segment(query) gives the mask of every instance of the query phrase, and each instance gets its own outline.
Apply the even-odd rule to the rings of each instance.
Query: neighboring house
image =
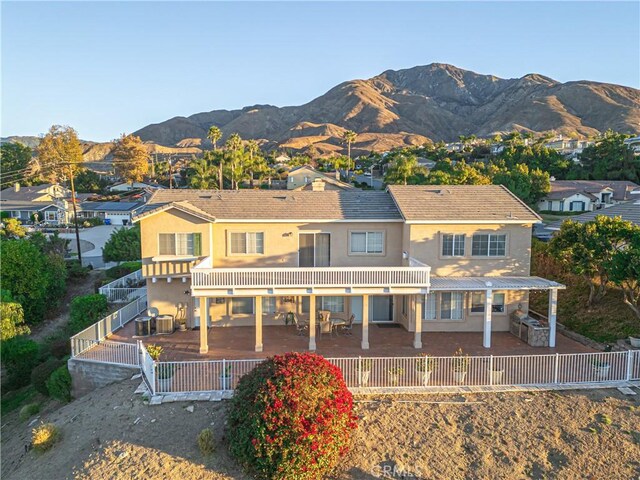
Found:
[[[565,139],[561,136],[545,144],[545,147],[556,150],[563,155],[573,158],[577,158],[587,146],[595,145],[593,141],[573,139]]]
[[[153,189],[151,190],[163,189],[164,187],[158,184],[153,183],[141,182],[133,182],[132,184],[127,182],[122,182],[109,186],[108,190],[112,192],[125,192],[133,190],[144,189]]]
[[[629,201],[633,190],[638,188],[638,184],[628,181],[589,181],[585,180],[563,181],[552,179],[550,192],[538,204],[538,209],[542,211],[567,212],[574,212],[591,211],[610,207],[619,203]]]
[[[324,190],[343,190],[354,189],[354,186],[339,179],[339,171],[332,174],[327,174],[316,170],[310,166],[300,166],[289,171],[287,179],[287,190],[312,190],[313,184],[320,185],[315,181],[320,180],[324,183]]]
[[[331,191],[284,191],[244,190],[234,191],[162,190],[155,193],[148,204],[133,218],[141,227],[143,274],[147,281],[149,306],[157,308],[160,313],[175,314],[178,308],[187,305],[187,326],[254,327],[256,351],[263,351],[263,326],[282,325],[288,311],[309,322],[309,349],[316,350],[316,312],[327,309],[334,317],[353,318],[362,326],[361,348],[369,348],[369,324],[397,324],[412,333],[414,348],[422,347],[422,332],[484,332],[483,345],[490,348],[492,331],[509,331],[510,315],[517,310],[528,311],[529,289],[549,290],[550,345],[555,347],[555,308],[559,283],[530,276],[531,228],[541,218],[503,186],[392,186],[386,191],[337,190]],[[200,353],[208,352],[208,329],[200,328]]]
[[[132,223],[132,216],[145,204],[142,202],[122,202],[108,201],[104,202],[96,201],[88,201],[81,203],[78,207],[78,219],[99,218],[103,220],[105,224],[118,225],[128,225]]]
[[[286,164],[291,160],[290,157],[284,154],[281,154],[274,158],[274,163],[277,164]]]
[[[640,191],[639,195],[635,195],[636,200],[618,204],[606,209],[586,213],[571,217],[570,220],[582,223],[589,221],[594,220],[596,216],[601,215],[611,217],[619,217],[640,226]],[[549,224],[546,228],[550,230],[559,230],[563,221],[559,221]]]
[[[17,218],[24,224],[36,222],[52,225],[65,224],[69,222],[71,206],[70,202],[71,192],[63,186],[56,184],[46,184],[25,187],[17,183],[12,187],[0,191],[0,211],[4,212],[13,218]]]

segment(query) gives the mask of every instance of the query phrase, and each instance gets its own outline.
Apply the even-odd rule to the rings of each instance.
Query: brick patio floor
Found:
[[[422,334],[423,349],[419,350],[413,348],[413,334],[401,327],[395,328],[382,328],[372,323],[369,328],[370,350],[360,349],[361,337],[361,326],[355,325],[351,336],[317,335],[317,353],[329,357],[381,356],[414,356],[421,352],[437,356],[450,356],[459,348],[469,355],[539,355],[544,354],[594,352],[594,350],[557,333],[557,348],[531,347],[508,332],[492,332],[492,347],[486,350],[482,345],[482,332],[463,333],[455,332],[428,332]],[[264,326],[263,331],[263,352],[254,352],[255,331],[253,327],[222,327],[210,328],[208,333],[209,353],[199,354],[199,330],[191,330],[184,332],[177,331],[170,335],[156,335],[140,338],[145,344],[157,344],[164,347],[163,361],[221,359],[238,359],[261,358],[290,351],[308,351],[308,336],[298,336],[294,326]],[[132,343],[136,341],[134,337],[134,322],[131,322],[111,336],[108,340]]]

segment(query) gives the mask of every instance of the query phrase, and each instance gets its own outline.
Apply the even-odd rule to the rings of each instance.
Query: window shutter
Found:
[[[201,233],[194,233],[193,236],[193,255],[197,256],[201,256],[202,254],[202,237]]]

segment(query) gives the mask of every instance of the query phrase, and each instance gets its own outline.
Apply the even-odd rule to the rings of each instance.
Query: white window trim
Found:
[[[227,230],[227,256],[232,257],[261,257],[265,255],[266,249],[266,233],[262,230]],[[244,234],[253,233],[261,233],[263,237],[263,253],[232,253],[231,248],[231,235],[236,233],[240,233]]]
[[[386,230],[366,229],[368,230],[348,230],[348,256],[377,256],[379,257],[386,256]],[[368,233],[382,233],[382,252],[369,253],[367,252],[353,252],[351,244],[352,240],[352,233],[366,233],[365,244],[368,249]]]
[[[431,319],[426,318],[425,314],[426,310],[425,306],[423,303],[422,314],[422,321],[430,323],[436,323],[440,322],[445,323],[461,323],[467,321],[467,315],[465,307],[465,292],[455,291],[443,291],[441,292],[432,292],[431,295],[435,295],[435,318]],[[459,319],[450,319],[442,318],[441,314],[442,300],[442,293],[450,293],[454,294],[458,293],[463,295],[462,300],[462,307],[461,312],[463,317]]]
[[[470,256],[476,259],[486,259],[507,258],[509,255],[510,238],[508,233],[487,232],[483,232],[475,232],[471,237]],[[487,248],[487,255],[473,255],[473,240],[476,235],[488,235],[489,237]],[[505,251],[504,255],[489,255],[491,240],[491,236],[497,236],[500,235],[505,235]]]
[[[467,256],[467,246],[468,240],[467,242],[468,235],[465,233],[454,233],[442,232],[440,236],[439,257],[444,259],[451,258],[463,258]],[[448,235],[454,235],[454,247],[455,245],[455,238],[460,236],[464,237],[463,246],[463,255],[446,255],[443,253],[444,245],[444,236]]]
[[[324,234],[329,235],[329,266],[331,266],[333,238],[333,233],[328,231],[314,230],[299,230],[297,237],[297,247],[296,251],[297,259],[297,265],[300,269],[305,267],[299,267],[300,263],[300,237],[305,234],[314,235],[314,268],[316,268],[316,258],[315,254],[316,236],[320,234]]]
[[[483,297],[483,306],[486,300],[484,296],[486,295],[486,291],[476,291],[468,293],[468,311],[469,315],[476,316],[484,316],[484,308],[481,312],[476,312],[472,311],[473,301],[473,293],[480,293]],[[495,300],[495,296],[500,294],[503,295],[503,311],[501,312],[492,311],[492,315],[506,315],[507,305],[507,298],[506,291],[493,291],[493,299],[492,306],[496,306]]]

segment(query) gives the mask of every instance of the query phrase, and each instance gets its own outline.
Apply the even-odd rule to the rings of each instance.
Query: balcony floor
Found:
[[[352,336],[338,335],[330,335],[317,336],[317,353],[329,357],[384,356],[414,356],[421,352],[437,356],[450,356],[459,348],[469,355],[539,355],[544,354],[594,352],[594,350],[557,333],[557,348],[531,347],[508,332],[492,332],[492,347],[486,350],[482,345],[482,332],[428,332],[422,334],[423,349],[419,350],[413,348],[414,335],[403,328],[382,328],[372,323],[369,328],[370,350],[360,349],[361,335],[361,327],[355,324]],[[254,352],[255,331],[253,327],[222,327],[210,328],[208,334],[209,350],[207,354],[199,354],[199,330],[177,331],[169,335],[156,335],[140,338],[144,343],[161,345],[164,349],[163,360],[170,361],[217,359],[236,359],[265,358],[272,355],[292,351],[308,351],[308,336],[298,336],[294,326],[264,326],[263,331],[263,352]],[[134,343],[134,322],[131,322],[111,336],[108,340]]]

